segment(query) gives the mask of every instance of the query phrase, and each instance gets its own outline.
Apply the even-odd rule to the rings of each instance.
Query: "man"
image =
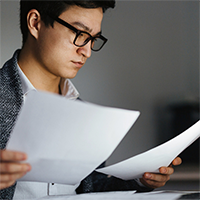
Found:
[[[19,152],[13,152],[5,150],[6,145],[8,141],[10,133],[13,127],[21,106],[25,102],[27,93],[33,90],[39,90],[46,91],[62,95],[67,98],[74,99],[78,98],[79,94],[69,79],[74,78],[79,70],[91,55],[91,50],[97,51],[101,49],[108,39],[101,35],[101,24],[104,11],[109,8],[114,8],[115,3],[114,0],[108,1],[31,1],[21,0],[21,10],[20,17],[21,29],[23,37],[23,45],[21,50],[17,50],[12,59],[7,62],[0,71],[0,128],[0,132],[1,136],[0,141],[1,148],[0,155],[0,189],[1,199],[25,199],[38,198],[50,194],[71,194],[76,193],[106,191],[125,190],[150,191],[154,188],[161,187],[169,180],[169,176],[174,172],[172,166],[160,168],[160,174],[147,173],[139,180],[124,181],[114,177],[110,177],[96,172],[94,172],[86,178],[79,184],[73,186],[57,184],[26,182],[19,182],[15,184],[17,180],[31,170],[31,166],[27,163],[20,163],[20,161],[25,161],[27,158],[26,154]],[[177,158],[171,163],[178,166],[181,162],[181,158]]]

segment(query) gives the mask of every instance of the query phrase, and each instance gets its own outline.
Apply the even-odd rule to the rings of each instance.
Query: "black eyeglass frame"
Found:
[[[94,42],[96,38],[100,38],[103,42],[99,49],[96,50],[92,48],[92,44],[91,46],[91,49],[96,52],[102,49],[102,48],[108,40],[108,39],[101,35],[101,34],[94,36],[93,36],[89,33],[85,31],[83,31],[76,29],[76,28],[65,21],[61,19],[58,17],[53,16],[49,15],[52,19],[56,21],[62,25],[70,29],[76,33],[75,40],[74,38],[73,44],[78,47],[82,47],[85,46],[91,39],[91,42]],[[90,36],[85,40],[84,44],[80,45],[77,45],[76,42],[77,39],[81,33],[84,33]]]

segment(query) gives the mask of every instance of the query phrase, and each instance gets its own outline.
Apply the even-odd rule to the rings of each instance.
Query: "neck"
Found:
[[[40,90],[55,93],[59,94],[59,86],[61,78],[54,75],[48,71],[45,67],[40,64],[36,58],[35,54],[29,49],[31,48],[27,48],[27,45],[23,47],[19,55],[18,59],[18,63],[21,69],[27,77],[34,87],[38,90]]]

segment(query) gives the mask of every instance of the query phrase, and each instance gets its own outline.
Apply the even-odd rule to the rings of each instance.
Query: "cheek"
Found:
[[[68,58],[69,58],[71,54],[72,57],[72,52],[74,52],[74,46],[67,38],[61,39],[61,37],[53,35],[54,36],[49,37],[49,35],[41,39],[41,41],[39,41],[39,49],[38,49],[40,53],[39,53],[44,61],[49,64],[65,62],[66,63]]]
[[[48,69],[46,70],[51,71],[51,73],[59,75],[64,74],[67,76],[70,71],[71,73],[72,65],[71,60],[76,60],[77,56],[77,48],[73,43],[74,38],[75,36],[67,31],[56,30],[58,29],[56,28],[53,29],[49,29],[42,32],[41,33],[40,38],[39,38],[37,47],[35,51],[38,57],[39,62],[43,65],[43,68]]]
[[[71,54],[71,57],[73,53],[77,51],[74,50],[76,49],[73,43],[73,42],[74,37],[70,34],[66,34],[65,32],[61,32],[58,34],[54,34],[50,39],[51,42],[50,43],[48,46],[49,49],[51,49],[51,51],[59,57],[62,57],[64,59],[66,57],[70,57]]]

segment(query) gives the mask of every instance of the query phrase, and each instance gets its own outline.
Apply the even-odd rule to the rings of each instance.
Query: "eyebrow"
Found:
[[[91,29],[82,23],[80,22],[73,22],[72,25],[74,25],[78,26],[86,31],[87,31],[91,33],[92,31],[92,29]]]
[[[92,31],[92,29],[91,29],[82,23],[80,22],[73,22],[72,25],[75,25],[81,28],[85,31],[89,32],[90,34]],[[101,35],[102,32],[101,31],[96,34],[94,35]]]

